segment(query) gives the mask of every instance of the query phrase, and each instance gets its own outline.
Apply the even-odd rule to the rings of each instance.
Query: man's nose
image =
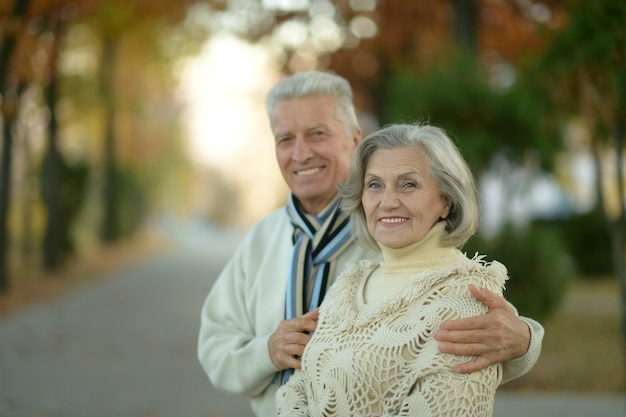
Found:
[[[306,139],[301,137],[296,137],[295,144],[292,155],[292,160],[298,163],[304,163],[313,156],[313,151],[310,145]]]

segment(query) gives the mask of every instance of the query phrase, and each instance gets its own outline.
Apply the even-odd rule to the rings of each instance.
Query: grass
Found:
[[[501,390],[535,391],[600,392],[625,392],[625,375],[624,342],[621,332],[621,319],[619,314],[592,314],[593,302],[608,304],[619,307],[619,290],[617,280],[608,280],[577,281],[568,291],[569,299],[576,299],[580,305],[575,309],[569,308],[554,315],[542,323],[545,329],[542,353],[538,362],[528,374],[519,379],[502,386]]]
[[[518,380],[510,382],[502,387],[503,390],[551,391],[619,392],[624,390],[624,350],[619,328],[619,318],[607,318],[576,316],[563,317],[559,316],[552,318],[545,323],[546,332],[543,344],[542,353],[538,362],[528,374]]]

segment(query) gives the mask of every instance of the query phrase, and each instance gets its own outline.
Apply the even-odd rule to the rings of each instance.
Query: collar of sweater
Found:
[[[396,249],[387,247],[379,244],[383,257],[381,264],[381,273],[388,275],[404,275],[409,274],[413,275],[428,270],[438,270],[450,266],[452,260],[456,258],[460,253],[455,247],[445,247],[441,245],[440,240],[445,231],[445,222],[439,222],[434,225],[423,239],[405,247]]]

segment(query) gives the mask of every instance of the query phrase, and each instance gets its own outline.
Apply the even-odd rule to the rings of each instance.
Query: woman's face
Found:
[[[440,218],[447,218],[449,211],[448,204],[442,196],[431,174],[427,157],[421,146],[411,146],[390,150],[377,148],[370,157],[365,170],[362,200],[369,232],[375,240],[385,246],[393,248],[401,248],[420,241]]]

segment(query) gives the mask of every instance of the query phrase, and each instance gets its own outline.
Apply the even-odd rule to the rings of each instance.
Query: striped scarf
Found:
[[[288,216],[294,228],[292,239],[294,243],[290,266],[290,274],[287,285],[285,313],[285,318],[289,319],[297,317],[318,307],[322,301],[334,275],[335,265],[334,259],[353,241],[350,228],[349,215],[340,210],[340,198],[336,199],[317,216],[305,213],[298,205],[293,193],[286,208]],[[285,383],[293,373],[293,369],[288,369],[282,372],[281,383]]]

